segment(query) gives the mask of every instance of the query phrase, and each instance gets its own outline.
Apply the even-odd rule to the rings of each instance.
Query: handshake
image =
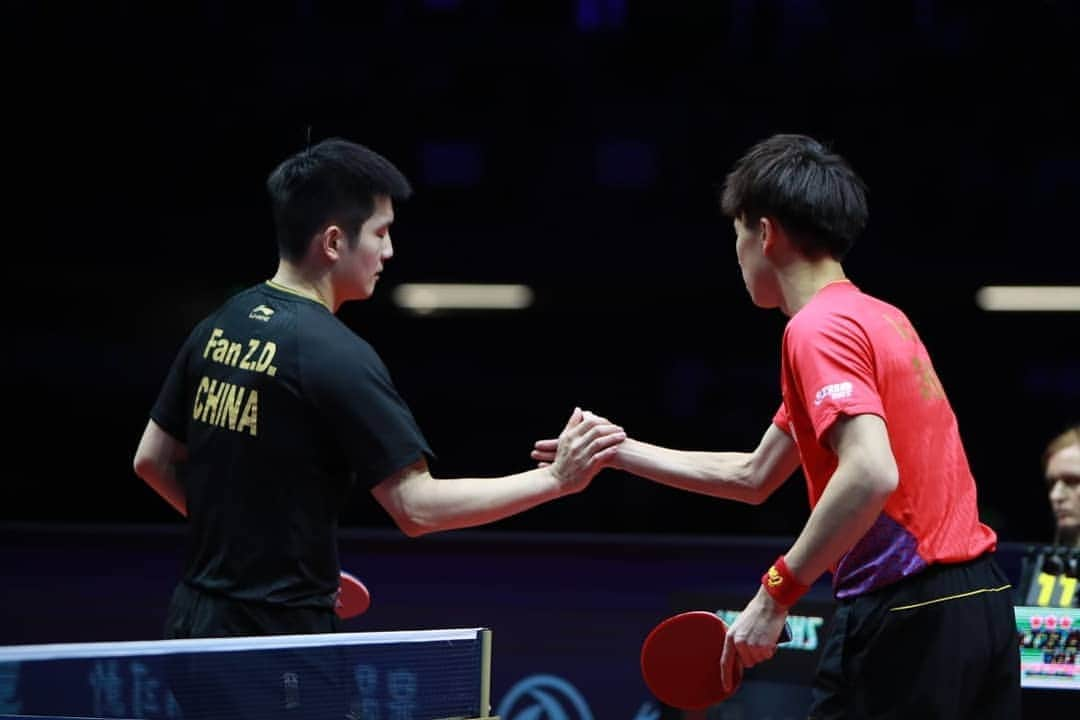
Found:
[[[596,414],[575,408],[566,426],[557,438],[540,440],[535,443],[531,456],[542,467],[548,468],[555,478],[563,494],[582,491],[601,469],[614,466],[620,447],[627,437],[623,428]]]

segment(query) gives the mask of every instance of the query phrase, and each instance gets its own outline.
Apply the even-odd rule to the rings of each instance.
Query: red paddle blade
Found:
[[[692,611],[679,614],[664,620],[651,631],[644,641],[641,654],[641,665],[643,677],[651,692],[662,702],[673,707],[686,710],[700,710],[723,701],[732,693],[724,693],[721,683],[721,659],[727,628],[722,619],[714,613],[703,611]],[[741,681],[742,671],[737,662],[734,689]]]
[[[355,617],[365,612],[370,607],[371,597],[365,585],[356,577],[342,570],[340,574],[340,583],[335,605],[335,613],[344,620]]]

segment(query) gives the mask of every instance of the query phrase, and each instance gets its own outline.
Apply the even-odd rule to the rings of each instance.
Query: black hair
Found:
[[[405,200],[413,193],[407,179],[390,161],[366,147],[340,138],[329,138],[291,156],[278,165],[269,176],[266,185],[271,201],[279,251],[283,258],[294,261],[303,257],[313,236],[329,224],[337,224],[345,231],[350,243],[356,243],[360,227],[374,212],[374,200],[377,195],[385,195],[394,200]]]
[[[720,193],[721,210],[729,217],[742,219],[746,223],[755,223],[763,217],[771,217],[782,225],[802,251],[813,257],[826,253],[838,260],[843,258],[866,226],[868,215],[865,184],[844,159],[813,138],[795,134],[778,134],[757,143],[736,163],[726,178]]]

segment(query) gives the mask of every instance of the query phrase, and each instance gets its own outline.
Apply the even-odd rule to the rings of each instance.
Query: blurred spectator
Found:
[[[1043,469],[1048,489],[1050,505],[1055,519],[1055,530],[1054,545],[1061,545],[1080,549],[1080,423],[1073,426],[1052,440],[1048,445],[1043,456]]]

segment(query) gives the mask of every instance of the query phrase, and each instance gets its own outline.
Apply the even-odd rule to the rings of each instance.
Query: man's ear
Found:
[[[763,255],[768,256],[772,254],[776,248],[778,240],[779,224],[774,220],[766,216],[762,216],[758,222],[759,224],[758,231]]]
[[[317,235],[317,252],[324,258],[331,261],[335,261],[340,257],[345,241],[345,234],[339,226],[332,224],[323,228]]]
[[[793,243],[792,238],[785,227],[776,218],[763,216],[760,220],[758,229],[760,237],[762,253],[774,261],[778,261],[781,254],[785,256],[798,249]]]

